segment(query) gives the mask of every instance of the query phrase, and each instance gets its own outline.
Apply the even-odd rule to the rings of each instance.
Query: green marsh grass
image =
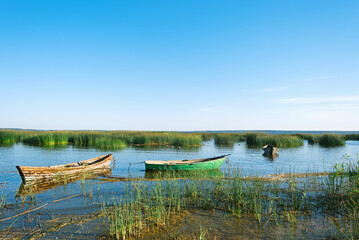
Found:
[[[347,134],[344,136],[345,140],[354,140],[359,141],[359,134]]]
[[[70,142],[74,144],[74,146],[81,147],[92,147],[104,150],[111,149],[117,149],[126,148],[127,144],[122,140],[115,137],[110,134],[94,133],[78,133],[76,134],[72,134],[69,140]]]
[[[63,145],[68,144],[69,133],[65,132],[59,132],[53,131],[55,132],[37,132],[27,136],[28,137],[23,138],[23,143],[31,145],[43,146],[48,145]]]
[[[171,179],[175,173],[169,173],[169,178],[164,177],[165,173],[161,173],[161,179],[154,181],[148,180],[128,182],[124,191],[120,196],[113,197],[110,201],[103,202],[102,209],[106,219],[105,224],[108,228],[111,236],[117,239],[136,238],[143,237],[143,233],[154,232],[165,229],[173,224],[172,220],[191,209],[217,210],[224,211],[238,218],[254,218],[261,228],[270,221],[279,226],[290,224],[294,226],[308,216],[321,216],[324,220],[335,219],[336,224],[330,225],[337,228],[338,238],[357,239],[359,232],[359,161],[349,166],[340,163],[334,167],[333,173],[326,177],[308,177],[304,179],[297,179],[295,174],[287,178],[267,182],[259,178],[248,179],[242,176],[240,171],[232,169],[230,178],[217,177],[198,177],[183,179]]]
[[[329,147],[344,146],[345,144],[345,139],[343,135],[333,134],[321,134],[318,139],[318,141],[319,145],[325,147]]]
[[[273,135],[262,133],[247,133],[246,136],[246,140],[247,146],[252,147],[262,147],[267,144],[270,144],[276,147],[281,147],[285,148],[292,147],[299,147],[303,145],[303,143],[302,139],[297,136],[284,134],[282,135]]]
[[[129,145],[164,145],[181,147],[184,146],[201,146],[203,141],[202,134],[198,133],[161,132],[119,131],[12,131],[0,131],[0,143],[12,143],[17,141],[21,141],[25,144],[40,146],[59,145],[73,144],[76,146],[102,148],[100,149],[123,148]]]
[[[308,140],[309,145],[310,144],[314,144],[318,143],[318,142],[320,135],[318,134],[306,134],[300,133],[302,134],[294,134],[304,140]]]
[[[26,144],[40,146],[48,146],[73,144],[74,146],[85,147],[90,147],[102,149],[115,149],[124,148],[129,145],[140,146],[153,146],[157,145],[181,147],[190,146],[201,146],[203,141],[207,141],[213,138],[217,146],[233,146],[235,142],[246,141],[248,147],[261,147],[267,144],[271,144],[277,147],[298,147],[303,145],[303,140],[307,140],[311,144],[317,143],[321,146],[341,146],[345,144],[345,140],[359,140],[359,134],[338,135],[336,134],[288,134],[275,135],[263,133],[195,133],[173,132],[137,131],[22,131],[2,130],[0,133],[0,144],[11,144],[20,141]]]
[[[344,146],[346,140],[359,140],[359,134],[351,134],[347,135],[333,134],[328,133],[326,134],[295,134],[299,137],[303,139],[308,141],[309,144],[318,144],[323,147],[329,147]]]
[[[233,146],[235,142],[245,141],[246,139],[246,138],[245,134],[227,133],[219,133],[214,135],[214,140],[216,145],[221,146]]]
[[[18,141],[19,141],[19,136],[13,131],[5,130],[1,130],[0,133],[0,145],[9,145],[13,144]]]
[[[4,192],[5,182],[4,184],[0,186],[1,190],[0,195],[1,193],[0,198],[0,210],[4,209],[4,208],[6,205],[6,197],[7,197],[5,193]]]

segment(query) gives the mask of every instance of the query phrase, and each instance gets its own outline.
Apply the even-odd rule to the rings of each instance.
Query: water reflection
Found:
[[[179,178],[223,178],[224,176],[223,172],[219,169],[211,169],[213,170],[189,171],[146,171],[145,174],[145,178],[148,179],[158,179]]]
[[[136,144],[138,145],[132,145],[131,148],[137,150],[141,150],[158,151],[169,151],[186,152],[198,152],[201,150],[202,146],[182,146],[182,147],[167,145],[142,145]]]
[[[262,156],[263,156],[270,160],[276,160],[274,159],[278,158],[279,154],[277,153],[276,153],[272,155],[270,155],[263,153]]]
[[[86,180],[95,179],[99,177],[104,177],[112,175],[111,167],[107,169],[100,169],[84,172],[79,175],[59,175],[53,178],[42,179],[35,181],[23,181],[20,186],[16,194],[16,197],[31,195],[41,193],[54,188],[76,182],[80,180]]]
[[[12,146],[16,143],[12,142],[14,143],[0,143],[0,148],[9,148],[14,147]]]

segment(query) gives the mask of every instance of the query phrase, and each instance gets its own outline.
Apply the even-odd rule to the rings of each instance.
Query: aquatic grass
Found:
[[[319,193],[315,202],[317,206],[322,208],[324,212],[331,215],[330,219],[335,219],[335,224],[333,224],[338,230],[341,233],[340,238],[353,239],[359,239],[359,156],[357,162],[353,162],[337,164],[334,167],[333,172],[329,177],[325,179],[325,187]],[[348,156],[343,157],[347,158]]]
[[[42,132],[34,133],[22,139],[22,142],[26,144],[33,145],[41,146],[46,145],[63,145],[68,144],[69,134],[66,132],[59,132],[53,131],[55,132]]]
[[[348,134],[344,135],[345,140],[354,140],[359,141],[359,134]]]
[[[294,147],[299,147],[303,145],[303,141],[297,136],[289,135],[285,134],[281,135],[273,135],[262,133],[246,133],[246,140],[247,146],[252,147],[262,147],[266,145],[266,144],[270,144],[276,147],[281,147],[285,148]]]
[[[160,145],[183,146],[198,146],[202,144],[202,139],[201,135],[197,134],[176,133],[158,132],[80,132],[78,133],[74,133],[70,140],[74,145],[79,146],[94,146],[99,144],[96,144],[96,139],[107,139],[107,145],[111,145],[109,141],[120,143],[120,141],[128,145]]]
[[[334,134],[321,134],[318,139],[318,141],[319,145],[325,147],[329,147],[344,146],[345,144],[345,139],[342,135]]]
[[[219,133],[214,135],[214,140],[216,145],[221,146],[233,146],[235,142],[245,141],[246,140],[246,136],[245,134],[229,133]]]
[[[294,134],[304,140],[307,140],[309,144],[314,144],[318,143],[320,135],[318,134],[309,134],[302,133],[298,134]]]
[[[70,141],[75,145],[73,146],[82,147],[92,147],[104,150],[113,149],[118,149],[125,148],[127,147],[126,143],[122,140],[116,138],[109,134],[93,133],[88,133],[84,134],[73,134],[70,139]]]
[[[1,186],[0,185],[1,190],[0,201],[0,210],[3,210],[6,205],[6,199],[7,195],[4,193],[5,183]]]
[[[318,144],[323,147],[329,147],[344,146],[345,144],[345,140],[359,140],[359,134],[354,134],[344,135],[327,133],[325,134],[295,134],[302,139],[307,140],[309,144]]]
[[[168,227],[170,222],[173,222],[173,218],[181,214],[181,207],[180,199],[177,195],[179,194],[180,190],[178,182],[168,182],[164,183],[156,182],[155,184],[151,184],[151,188],[141,182],[132,182],[128,187],[126,192],[119,198],[113,198],[108,202],[103,201],[102,210],[107,219],[107,223],[105,223],[108,227],[110,236],[111,236],[117,239],[125,239],[131,237],[140,237],[144,235],[142,234],[150,229],[162,229]]]
[[[248,147],[261,147],[267,144],[271,144],[277,147],[298,147],[303,145],[303,140],[307,140],[311,144],[318,143],[322,146],[341,146],[345,140],[358,140],[359,134],[338,135],[332,134],[287,134],[275,135],[257,132],[237,133],[226,133],[196,132],[192,133],[178,132],[135,131],[20,131],[4,130],[0,132],[0,144],[8,143],[11,144],[20,141],[26,144],[40,146],[48,146],[72,144],[79,147],[90,147],[102,149],[114,149],[123,148],[130,145],[139,146],[171,146],[176,147],[197,146],[201,146],[203,141],[207,141],[213,138],[217,146],[232,146],[235,142],[246,141]]]
[[[288,223],[292,226],[298,223],[300,218],[313,215],[318,216],[336,218],[342,232],[341,238],[345,235],[354,239],[358,236],[359,222],[359,175],[358,171],[359,162],[348,165],[342,164],[335,165],[333,173],[326,177],[314,177],[302,179],[297,179],[295,173],[291,177],[267,182],[260,178],[244,178],[237,169],[231,169],[230,178],[219,178],[197,177],[185,179],[167,179],[162,175],[158,181],[135,181],[128,184],[123,194],[116,200],[116,204],[104,204],[103,210],[107,219],[106,226],[112,226],[111,235],[119,237],[141,237],[144,232],[163,230],[170,224],[174,217],[190,209],[220,210],[225,211],[239,218],[253,217],[258,222],[259,226],[263,226],[269,222],[272,222],[279,226]],[[121,211],[116,217],[113,212],[113,207]]]
[[[19,137],[14,131],[6,130],[0,130],[0,145],[9,145],[14,144],[14,143],[19,141]]]
[[[204,141],[208,141],[214,138],[215,134],[213,133],[208,132],[204,132],[202,133],[201,134],[202,140]]]

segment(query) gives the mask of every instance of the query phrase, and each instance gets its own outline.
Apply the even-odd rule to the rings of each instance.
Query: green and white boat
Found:
[[[161,161],[145,161],[146,170],[156,170],[161,171],[170,170],[179,171],[200,170],[204,170],[217,169],[222,165],[224,161],[230,154],[226,154],[228,155],[224,155],[210,158],[195,159],[189,160],[183,160]]]

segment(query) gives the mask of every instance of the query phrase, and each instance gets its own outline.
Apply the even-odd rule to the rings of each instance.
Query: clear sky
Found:
[[[26,1],[0,0],[0,128],[134,130],[359,130],[359,1],[303,0],[224,1],[198,0],[125,0],[121,1],[61,0]]]

